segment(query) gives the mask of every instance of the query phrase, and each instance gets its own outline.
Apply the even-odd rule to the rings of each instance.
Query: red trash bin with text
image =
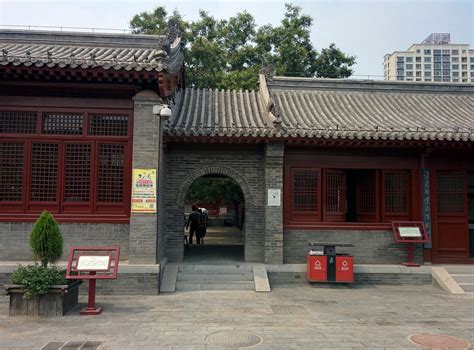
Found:
[[[321,255],[308,255],[307,260],[307,278],[309,282],[327,282],[327,256]]]
[[[353,277],[354,273],[353,262],[353,256],[337,255],[336,258],[336,282],[353,282],[354,278]]]

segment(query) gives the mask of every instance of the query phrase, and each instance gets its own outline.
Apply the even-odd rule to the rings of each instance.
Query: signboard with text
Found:
[[[78,257],[76,269],[78,271],[108,271],[110,264],[110,256],[106,255],[99,256],[91,255],[82,255]]]
[[[392,229],[394,237],[395,242],[400,243],[424,243],[429,242],[429,238],[423,222],[407,221],[392,221]]]
[[[132,174],[132,178],[131,211],[135,213],[157,213],[156,169],[133,169]]]
[[[71,246],[66,273],[66,279],[117,279],[120,251],[120,246]]]

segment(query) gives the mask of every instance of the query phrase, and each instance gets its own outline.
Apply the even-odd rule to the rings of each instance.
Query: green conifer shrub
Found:
[[[63,239],[61,235],[57,221],[53,218],[55,217],[45,209],[35,223],[29,239],[29,243],[31,247],[34,258],[40,261],[43,267],[47,267],[48,263],[54,263],[61,257],[63,248]]]

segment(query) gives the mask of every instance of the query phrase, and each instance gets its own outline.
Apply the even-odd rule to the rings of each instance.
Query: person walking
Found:
[[[198,208],[198,209],[202,216],[202,221],[200,227],[199,233],[201,241],[201,244],[204,244],[204,238],[207,230],[208,220],[208,212],[206,208]]]
[[[186,229],[190,228],[189,229],[189,244],[192,244],[193,240],[193,235],[196,234],[196,240],[197,244],[201,244],[200,233],[200,229],[203,220],[202,215],[198,210],[198,209],[194,204],[192,207],[192,212],[189,214],[188,219],[186,223]]]

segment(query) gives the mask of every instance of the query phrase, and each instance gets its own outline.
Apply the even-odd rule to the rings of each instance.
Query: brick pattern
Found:
[[[119,273],[118,278],[114,280],[98,280],[96,286],[96,293],[100,295],[157,295],[159,292],[159,274],[155,273]],[[88,283],[85,281],[80,288],[80,296],[87,296],[88,292]]]
[[[159,274],[155,273],[119,273],[119,277],[115,280],[98,280],[96,286],[96,291],[98,295],[154,295],[158,294],[159,288]],[[2,286],[10,283],[10,273],[0,273],[0,285]],[[79,294],[80,297],[88,295],[88,282],[84,281],[80,287]],[[100,305],[100,301],[96,303]]]
[[[385,273],[381,274],[365,273],[356,273],[354,276],[354,283],[358,284],[391,285],[412,285],[431,284],[432,279],[430,274],[407,274]],[[272,272],[268,274],[270,282],[272,286],[302,284],[308,284],[306,273],[298,272]],[[338,284],[316,283],[312,283],[313,286],[319,288],[337,288]],[[347,288],[347,284],[340,284],[341,288]]]
[[[153,106],[161,102],[157,94],[145,91],[134,97],[133,161],[132,168],[153,168],[158,169],[157,174],[159,174],[158,163],[159,165],[159,153],[161,136],[160,121],[153,113]],[[137,264],[144,263],[153,264],[157,261],[157,240],[158,220],[157,215],[151,214],[140,214],[132,213],[130,220],[130,264]],[[151,180],[157,181],[157,178]]]
[[[64,223],[59,225],[60,231],[64,240],[62,260],[67,260],[69,253],[69,247],[75,245],[119,245],[121,248],[121,260],[127,260],[129,257],[129,224],[77,224],[79,223],[69,224]],[[31,254],[31,250],[28,241],[34,223],[11,223],[0,223],[0,247],[5,247],[0,250],[0,260],[11,261],[28,261],[32,259]]]
[[[184,201],[187,190],[194,180],[204,175],[212,174],[229,176],[235,180],[241,187],[244,193],[246,203],[244,232],[245,242],[245,262],[262,262],[264,255],[264,195],[262,190],[265,186],[264,163],[264,150],[262,146],[222,145],[218,147],[211,145],[186,145],[170,144],[167,149],[165,160],[165,176],[166,190],[164,194],[164,205],[165,219],[164,226],[166,245],[166,255],[170,261],[183,261]]]
[[[406,261],[407,257],[407,249],[406,244],[394,243],[393,236],[391,231],[371,231],[345,230],[285,230],[284,235],[284,263],[305,263],[308,250],[308,242],[312,241],[317,242],[331,242],[350,243],[355,246],[352,248],[338,248],[337,253],[347,253],[353,255],[356,264],[398,264]],[[419,263],[423,263],[422,254],[422,244],[415,245],[414,260]]]
[[[283,264],[283,175],[284,153],[284,142],[279,141],[277,142],[271,142],[266,145],[265,152],[265,191],[264,193],[265,199],[265,263],[272,264]],[[281,206],[268,206],[268,189],[280,189],[281,193]]]

